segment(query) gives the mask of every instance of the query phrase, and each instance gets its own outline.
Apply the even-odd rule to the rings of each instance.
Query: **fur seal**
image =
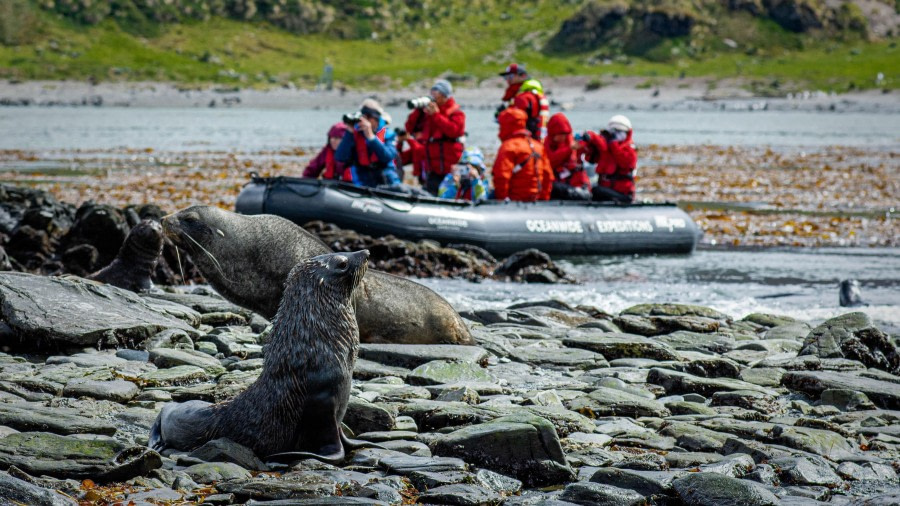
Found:
[[[148,446],[158,451],[169,449],[190,451],[213,439],[226,437],[251,449],[266,460],[297,460],[312,457],[332,462],[343,460],[345,438],[341,428],[350,393],[352,373],[359,346],[359,334],[351,296],[367,269],[368,249],[354,253],[330,253],[301,261],[288,275],[282,300],[274,321],[261,375],[248,389],[230,401],[214,404],[196,400],[165,405],[151,428]]]
[[[146,291],[152,288],[151,278],[163,249],[163,238],[161,225],[156,221],[145,219],[132,228],[123,243],[115,259],[109,265],[87,277],[87,279],[106,283],[124,289],[136,292]]]
[[[229,301],[257,312],[268,319],[274,317],[282,294],[284,281],[293,265],[306,258],[331,252],[327,245],[289,220],[273,215],[241,215],[210,206],[192,206],[162,219],[163,231],[175,245],[187,250],[196,266],[214,289]],[[474,344],[471,334],[462,319],[444,298],[423,285],[404,278],[370,269],[353,296],[362,341],[407,344]]]
[[[860,283],[854,279],[840,281],[839,302],[840,307],[852,307],[867,306],[868,304],[863,301],[861,294]]]

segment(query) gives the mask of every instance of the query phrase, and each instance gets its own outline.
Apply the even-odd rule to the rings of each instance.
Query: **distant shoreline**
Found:
[[[367,97],[375,97],[388,106],[401,104],[410,98],[427,93],[427,83],[389,90],[344,90],[320,91],[287,87],[275,87],[267,89],[242,88],[225,85],[207,85],[192,87],[182,84],[162,82],[102,82],[94,84],[83,81],[15,81],[1,80],[0,85],[0,106],[171,107],[217,107],[323,109],[352,107]],[[542,79],[555,110],[567,110],[572,108],[649,110],[658,109],[712,110],[796,110],[875,113],[900,113],[900,97],[895,93],[884,93],[877,89],[837,95],[819,91],[803,92],[782,97],[766,97],[753,95],[736,80],[717,81],[713,86],[707,79],[697,78],[675,79],[653,83],[646,78],[634,77],[618,77],[593,90],[585,89],[597,84],[597,78],[589,75]],[[462,107],[483,108],[495,107],[501,99],[503,82],[498,79],[483,82],[476,86],[458,85],[454,94]]]

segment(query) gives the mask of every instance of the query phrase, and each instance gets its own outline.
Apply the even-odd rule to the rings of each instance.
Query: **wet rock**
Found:
[[[603,416],[627,416],[636,418],[642,416],[665,417],[671,414],[662,404],[656,401],[615,389],[601,387],[586,396],[577,398],[565,403],[569,409],[590,417]]]
[[[134,398],[139,392],[139,388],[132,382],[123,380],[97,381],[83,379],[81,380],[72,380],[67,383],[63,391],[63,395],[70,397],[82,397],[82,396],[122,403],[126,403]]]
[[[876,407],[864,393],[856,391],[839,389],[826,389],[820,395],[820,404],[834,406],[843,411],[849,411],[870,410]]]
[[[75,506],[78,504],[73,499],[53,490],[50,490],[27,482],[12,476],[6,472],[0,472],[0,498],[6,504],[19,505],[46,506]]]
[[[623,506],[638,505],[644,503],[644,497],[640,494],[634,491],[610,485],[590,482],[580,482],[568,485],[559,496],[560,500],[571,503],[589,506]]]
[[[596,471],[590,478],[591,482],[614,486],[620,488],[634,491],[643,496],[650,498],[667,496],[673,494],[672,481],[687,474],[683,472],[674,472],[642,471],[613,468],[603,468]]]
[[[268,471],[268,467],[248,448],[226,438],[222,438],[210,441],[201,446],[190,453],[190,457],[199,459],[208,462],[231,462],[245,469],[264,471]]]
[[[853,462],[842,462],[837,469],[837,474],[845,479],[859,481],[882,480],[896,483],[897,479],[897,474],[891,466],[874,462],[867,462],[862,464],[858,464]]]
[[[510,279],[514,281],[539,282],[555,283],[561,280],[570,280],[568,274],[554,263],[547,254],[532,248],[515,253],[511,255],[495,268],[493,273],[494,277]]]
[[[870,317],[861,311],[842,315],[828,320],[810,332],[799,355],[813,355],[823,358],[844,358],[860,361],[868,367],[878,368],[896,374],[900,374],[900,351],[889,336],[875,327]]]
[[[489,355],[484,349],[474,346],[442,345],[413,345],[391,344],[376,344],[362,343],[359,350],[359,357],[386,365],[409,368],[414,368],[431,361],[440,360],[451,362],[462,362],[474,364],[486,364]]]
[[[59,478],[91,479],[99,482],[120,481],[144,474],[163,465],[160,456],[151,450],[141,447],[129,447],[111,437],[103,436],[64,436],[42,432],[24,432],[10,435],[0,439],[0,464],[5,468],[14,466],[32,475],[47,475]]]
[[[771,432],[772,439],[779,444],[823,456],[833,460],[838,460],[854,450],[853,448],[843,436],[832,431],[802,427],[776,425]]]
[[[734,478],[738,478],[742,477],[754,468],[755,464],[754,460],[749,455],[743,454],[733,454],[727,456],[718,462],[706,464],[700,466],[700,472],[716,473],[722,475]]]
[[[30,403],[20,403],[16,404],[0,403],[0,425],[11,427],[21,431],[30,431],[41,430],[63,435],[76,434],[95,434],[112,435],[116,433],[116,427],[105,421],[84,416],[77,411],[69,408],[49,408],[42,405]]]
[[[663,343],[637,335],[620,333],[589,333],[582,331],[571,331],[563,342],[566,347],[584,349],[601,354],[608,360],[624,358],[649,358],[659,360],[677,360],[678,356],[673,349]]]
[[[826,371],[789,371],[783,376],[782,384],[792,390],[799,391],[818,397],[824,390],[832,389],[849,390],[862,392],[877,405],[886,409],[900,409],[900,390],[895,383],[868,378],[849,373]]]
[[[814,462],[807,458],[802,457],[776,458],[768,463],[777,470],[781,483],[783,484],[800,485],[804,486],[813,485],[818,485],[832,487],[836,487],[842,484],[842,480],[831,468],[825,461]]]
[[[107,205],[96,204],[90,201],[85,203],[77,210],[74,223],[62,240],[63,247],[67,248],[80,244],[89,244],[95,247],[99,254],[98,264],[103,266],[107,265],[113,261],[127,236],[130,229],[122,212],[117,208]]]
[[[214,377],[224,373],[225,369],[218,360],[204,353],[193,350],[184,350],[165,348],[157,348],[150,351],[150,359],[158,368],[170,368],[180,366],[193,366],[201,368],[210,376]]]
[[[483,382],[490,383],[495,380],[485,369],[476,363],[464,362],[449,362],[441,360],[436,360],[421,365],[411,371],[407,377],[408,382],[413,385],[435,385],[462,382]]]
[[[185,468],[184,472],[192,478],[197,483],[204,484],[235,479],[250,478],[251,476],[250,472],[238,465],[230,462],[211,462],[207,463],[198,464]]]
[[[453,484],[433,488],[422,494],[418,497],[418,502],[429,504],[441,504],[467,506],[474,506],[492,504],[499,504],[501,496],[495,492],[478,486],[463,484]]]
[[[696,393],[707,397],[717,392],[723,391],[746,390],[757,392],[773,397],[777,395],[775,391],[738,380],[727,378],[703,378],[680,372],[658,368],[654,368],[649,371],[647,382],[662,386],[668,394]]]
[[[556,431],[551,423],[537,416],[515,415],[499,418],[491,422],[464,428],[445,435],[436,441],[432,449],[438,455],[460,457],[479,466],[504,474],[510,474],[530,486],[536,486],[560,483],[571,479],[574,474],[566,462]]]
[[[216,483],[216,487],[219,491],[234,494],[241,502],[251,498],[263,501],[274,501],[290,499],[289,504],[304,504],[299,500],[306,499],[314,500],[305,504],[328,504],[326,497],[335,494],[336,484],[333,480],[321,475],[312,475],[308,473],[302,473],[289,479],[273,479],[260,477],[245,479],[236,479],[225,482]],[[349,503],[355,498],[345,498]],[[359,499],[365,504],[365,499]]]
[[[734,349],[735,343],[734,338],[728,335],[714,334],[710,334],[686,331],[678,331],[656,336],[654,340],[664,343],[673,348],[680,351],[693,351],[710,354],[719,354],[728,352]]]
[[[461,387],[451,388],[445,390],[437,396],[436,400],[443,402],[463,402],[472,405],[480,404],[480,397],[477,391],[471,388],[464,386]]]
[[[775,506],[779,504],[778,498],[761,485],[745,480],[737,479],[713,473],[693,473],[672,482],[679,498],[688,506]]]
[[[190,334],[197,334],[193,328],[176,319],[155,311],[136,294],[107,285],[102,286],[77,278],[68,279],[36,276],[23,273],[0,273],[0,298],[3,302],[0,312],[4,321],[13,329],[19,341],[27,343],[44,342],[59,342],[83,345],[96,345],[132,347],[164,329],[178,329]]]
[[[392,411],[381,405],[371,403],[357,397],[350,396],[347,408],[343,422],[356,434],[368,432],[388,431],[393,428],[395,421],[396,411]]]
[[[674,364],[673,368],[681,372],[685,372],[697,376],[711,378],[736,378],[740,375],[741,368],[738,364],[731,360],[725,358],[715,357],[710,357],[694,358],[690,356],[684,358],[690,358],[690,362]],[[691,355],[685,352],[684,355]]]
[[[148,298],[160,299],[188,307],[202,314],[213,313],[230,313],[250,316],[251,312],[227,301],[213,292],[209,292],[209,294],[187,293],[159,292],[144,294]]]
[[[200,367],[185,365],[162,369],[143,374],[138,378],[142,383],[149,387],[183,386],[187,385],[191,385],[207,381],[211,379],[207,373]]]
[[[646,336],[657,336],[682,331],[697,333],[710,333],[718,331],[721,325],[719,320],[694,316],[639,316],[627,314],[621,314],[612,321],[625,332]]]
[[[680,469],[696,467],[706,464],[718,462],[723,459],[722,455],[714,453],[692,452],[669,452],[664,456],[671,469]]]
[[[91,273],[95,272],[101,266],[99,263],[99,254],[96,248],[89,244],[80,244],[67,249],[61,256],[61,261],[63,264],[65,272],[71,274],[82,277],[86,277]]]
[[[485,469],[479,469],[474,476],[474,482],[478,485],[484,488],[505,495],[503,496],[519,493],[523,485],[522,481]]]
[[[521,362],[548,367],[572,367],[582,369],[587,369],[597,367],[607,367],[608,363],[602,355],[586,350],[580,349],[566,348],[552,342],[542,341],[533,345],[516,347],[510,352],[510,357]]]

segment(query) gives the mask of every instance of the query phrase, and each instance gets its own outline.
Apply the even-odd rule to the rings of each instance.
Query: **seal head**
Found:
[[[145,219],[132,228],[123,243],[115,259],[109,265],[87,277],[87,279],[98,281],[131,291],[138,292],[146,291],[152,289],[152,283],[151,279],[163,249],[163,238],[161,224],[153,220]]]
[[[861,294],[860,283],[854,279],[840,281],[839,298],[839,303],[841,307],[856,307],[869,305],[863,301]]]
[[[345,456],[341,426],[349,398],[352,374],[359,346],[359,336],[351,295],[366,272],[368,250],[353,253],[333,253],[307,259],[292,269],[285,284],[284,296],[274,321],[261,375],[248,389],[232,400],[217,404],[196,401],[166,404],[151,430],[149,445],[156,450],[174,449],[189,451],[211,440],[225,437],[250,448],[259,456],[266,458],[287,454],[295,459],[314,457],[337,462]]]

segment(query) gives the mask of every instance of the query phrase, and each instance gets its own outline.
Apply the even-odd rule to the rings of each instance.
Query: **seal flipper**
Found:
[[[152,427],[151,428],[147,446],[151,449],[157,452],[161,452],[166,449],[166,447],[162,440],[161,425],[161,415],[158,415]]]
[[[344,447],[349,450],[353,450],[361,448],[370,448],[387,449],[379,444],[368,441],[361,440],[351,439],[346,436],[342,430],[340,436]]]

